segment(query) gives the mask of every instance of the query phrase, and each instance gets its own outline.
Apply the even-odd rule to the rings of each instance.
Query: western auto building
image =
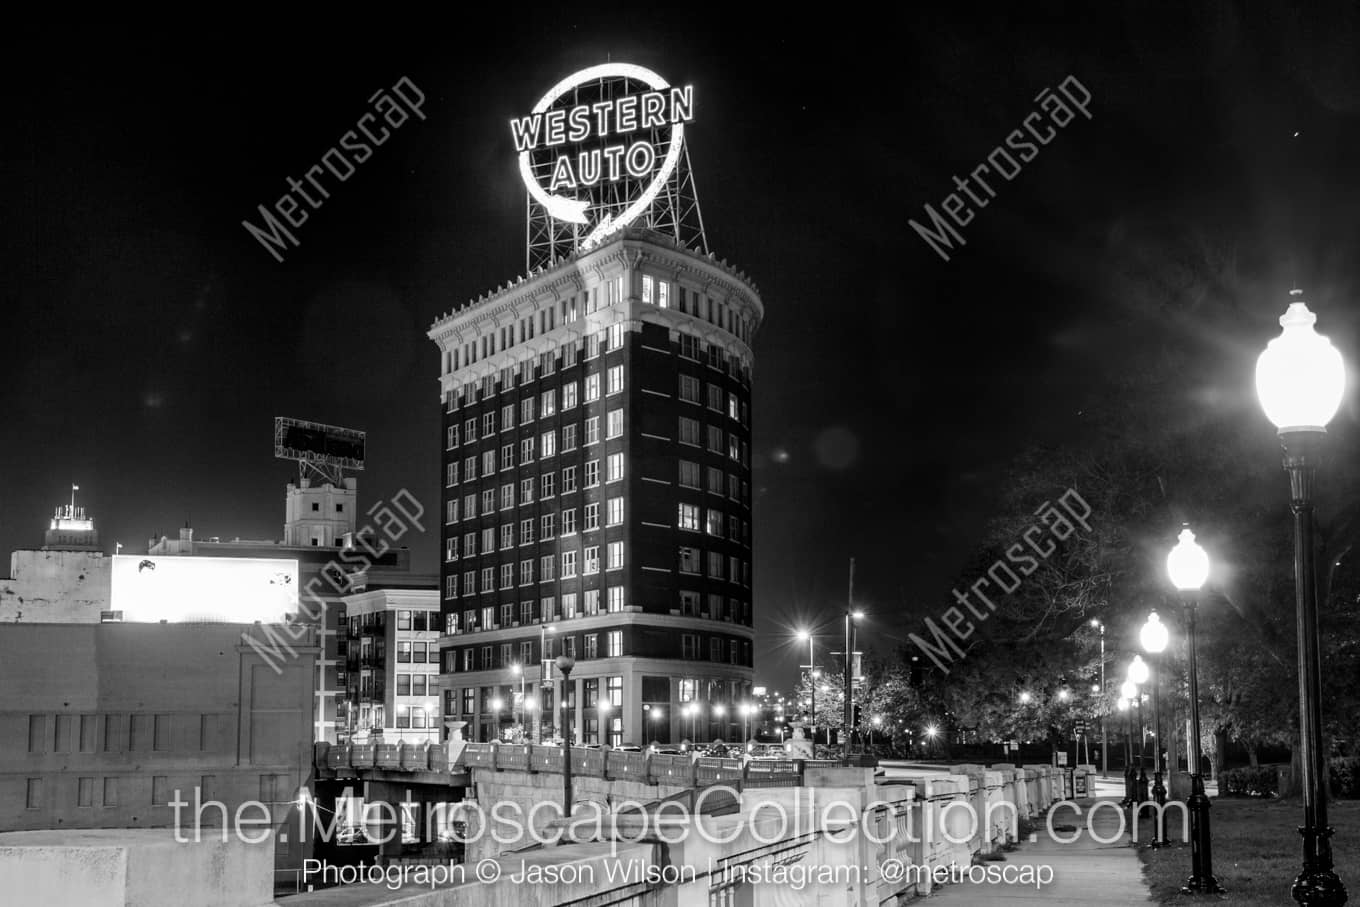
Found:
[[[564,735],[579,743],[635,744],[741,738],[740,704],[749,698],[753,678],[751,448],[752,339],[764,315],[760,296],[745,275],[654,230],[629,226],[585,252],[573,253],[437,320],[428,333],[440,349],[444,447],[440,676],[445,722],[462,721],[471,739],[554,740]],[[566,683],[551,659],[566,654],[577,660]]]

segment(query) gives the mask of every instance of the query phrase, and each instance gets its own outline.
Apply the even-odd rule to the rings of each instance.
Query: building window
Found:
[[[28,778],[26,788],[26,809],[35,810],[43,808],[43,787],[41,778]]]
[[[724,533],[724,517],[723,512],[709,508],[707,512],[707,535],[721,538]]]
[[[584,505],[584,520],[583,531],[589,531],[599,529],[599,506],[598,501]]]
[[[583,575],[592,575],[599,573],[599,550],[598,546],[589,546],[584,549],[584,562]]]
[[[520,586],[528,585],[533,583],[533,559],[525,559],[520,561]]]
[[[477,509],[476,505],[477,497],[475,493],[464,495],[463,502],[463,517],[466,519],[474,518],[477,514]]]
[[[697,420],[684,417],[679,417],[679,441],[680,443],[698,446],[700,442],[700,424]]]
[[[562,386],[562,406],[563,410],[573,409],[578,405],[578,384],[574,381]]]
[[[410,631],[412,627],[412,612],[409,610],[399,610],[397,613],[397,629]]]
[[[584,468],[584,485],[587,489],[599,486],[599,459],[587,461]]]
[[[567,466],[562,471],[562,494],[567,494],[577,491],[576,474],[576,466]]]
[[[511,563],[501,564],[500,571],[500,589],[505,590],[513,587],[514,577],[513,579],[514,565]]]
[[[593,659],[598,658],[598,634],[587,634],[583,639],[583,657],[586,659]]]
[[[457,464],[446,464],[446,487],[454,487],[457,483]]]
[[[623,635],[621,630],[613,630],[607,632],[607,657],[615,658],[623,656],[622,645],[622,637]]]
[[[724,434],[721,428],[714,426],[707,426],[708,442],[708,448],[711,452],[722,453],[723,449]]]
[[[507,483],[501,486],[501,499],[500,506],[502,510],[513,508],[515,502],[514,491],[514,483]]]
[[[531,477],[520,480],[520,502],[522,505],[532,503],[534,499],[534,479]]]
[[[501,448],[501,463],[500,468],[502,471],[514,468],[514,442],[503,445]]]
[[[680,598],[681,610],[682,615],[689,616],[697,616],[699,607],[700,597],[699,593],[694,591],[681,591],[679,594]]]
[[[554,578],[554,573],[555,557],[552,555],[545,555],[540,558],[540,582],[551,582]]]
[[[622,612],[624,609],[624,586],[610,586],[607,592],[607,608],[609,612],[614,613]]]
[[[624,459],[622,453],[613,453],[608,455],[606,462],[606,482],[613,482],[622,480],[624,473]]]
[[[543,458],[554,456],[556,452],[556,434],[554,430],[541,434],[540,443],[540,457]]]
[[[646,304],[655,304],[655,282],[653,277],[649,275],[642,275],[642,302]]]
[[[622,569],[624,565],[624,543],[621,541],[608,542],[607,551],[607,557],[606,570],[612,570]]]
[[[550,623],[556,619],[555,598],[550,596],[541,599],[540,619],[542,623]],[[544,637],[549,650],[543,653],[543,659],[547,660],[551,651],[551,639]],[[546,556],[545,560],[551,563],[553,556]]]
[[[514,421],[515,409],[513,404],[509,404],[502,407],[501,414],[502,425],[501,426],[501,431],[505,431],[514,428]]]
[[[678,506],[678,513],[677,524],[678,528],[691,531],[698,531],[699,527],[699,509],[696,505],[681,503]]]
[[[622,408],[609,411],[607,415],[607,437],[611,439],[621,437],[623,432],[624,417]]]
[[[710,660],[716,662],[723,662],[723,642],[721,638],[714,637],[710,639]]]
[[[483,593],[494,591],[494,568],[490,567],[482,568],[480,590]]]
[[[599,442],[599,417],[591,417],[586,420],[584,442],[588,446]]]
[[[679,399],[684,402],[696,403],[700,403],[700,383],[698,379],[692,376],[681,374],[679,377]]]
[[[564,620],[569,620],[577,617],[577,593],[567,593],[562,596],[562,615]]]
[[[607,511],[606,524],[609,526],[617,526],[622,524],[624,520],[624,498],[620,496],[608,499],[607,504]]]
[[[696,660],[698,657],[698,651],[699,643],[698,636],[694,634],[682,634],[682,658],[688,660]],[[689,701],[683,695],[681,701]]]
[[[532,518],[520,521],[520,546],[534,543],[534,522]],[[532,482],[531,479],[526,481]]]
[[[496,432],[496,417],[494,412],[490,412],[483,415],[482,420],[482,438],[492,437]]]
[[[576,510],[573,508],[563,509],[561,516],[561,534],[564,536],[575,534],[576,530]]]
[[[486,489],[482,491],[481,510],[482,514],[489,514],[495,510],[495,489]]]
[[[724,578],[724,555],[720,552],[709,552],[708,563],[708,577],[720,579]]]
[[[118,779],[115,777],[107,777],[103,779],[101,805],[104,807],[113,807],[117,805],[118,801]]]
[[[621,323],[612,324],[608,329],[608,350],[622,350],[624,343],[624,325]]]
[[[535,454],[535,439],[532,437],[522,439],[520,443],[521,447],[520,460],[521,464],[526,464],[533,461]]]
[[[94,777],[78,777],[77,803],[78,808],[88,808],[93,807],[94,789]]]
[[[555,514],[548,513],[541,516],[540,521],[541,535],[541,539],[545,541],[552,539],[555,535]]]
[[[682,573],[697,574],[700,572],[700,552],[696,549],[682,546],[679,550],[679,570]]]
[[[600,377],[598,373],[586,375],[584,385],[584,401],[587,403],[598,401],[600,397]]]
[[[481,548],[483,555],[496,551],[495,527],[488,527],[482,529],[482,541]]]
[[[567,551],[562,553],[562,579],[572,578],[576,576],[576,571],[577,551]]]
[[[411,695],[411,674],[399,673],[396,676],[396,695],[401,696],[407,696]]]
[[[544,473],[540,479],[540,498],[543,499],[554,497],[556,492],[556,473]]]
[[[621,393],[624,388],[624,369],[622,365],[611,366],[607,371],[606,395],[611,395]]]
[[[524,424],[534,420],[535,404],[535,399],[532,397],[527,397],[521,400],[520,409],[520,423]],[[530,374],[532,374],[532,368],[530,368]]]

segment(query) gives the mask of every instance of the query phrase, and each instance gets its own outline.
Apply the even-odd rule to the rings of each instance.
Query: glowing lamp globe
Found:
[[[1341,356],[1328,339],[1314,330],[1316,317],[1301,299],[1290,304],[1285,314],[1279,320],[1283,329],[1281,335],[1270,341],[1258,359],[1256,371],[1256,388],[1263,409],[1282,434],[1293,432],[1322,432],[1339,407],[1345,388],[1345,367]],[[1294,290],[1291,295],[1298,296],[1302,291]]]
[[[1129,700],[1126,698],[1120,698],[1117,704],[1118,710],[1122,712],[1127,710],[1130,706]]]
[[[1141,685],[1147,682],[1149,675],[1149,669],[1147,664],[1142,660],[1141,656],[1135,656],[1128,669],[1128,679],[1137,685]]]
[[[1168,555],[1167,564],[1168,573],[1174,586],[1180,591],[1197,591],[1202,587],[1209,573],[1209,559],[1207,553],[1195,540],[1194,533],[1188,528],[1184,528],[1178,538],[1178,543]]]
[[[1123,700],[1130,701],[1134,700],[1138,694],[1137,684],[1131,680],[1127,680],[1121,685],[1120,692]]]
[[[1159,654],[1165,650],[1169,641],[1169,632],[1154,610],[1149,616],[1147,621],[1140,631],[1140,641],[1144,651],[1153,654]]]

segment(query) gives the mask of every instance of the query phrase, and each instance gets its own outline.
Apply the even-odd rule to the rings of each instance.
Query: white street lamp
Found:
[[[1329,822],[1321,709],[1322,692],[1313,540],[1315,459],[1325,435],[1326,426],[1339,408],[1346,388],[1345,362],[1327,338],[1314,330],[1316,318],[1301,298],[1301,290],[1291,290],[1292,302],[1280,320],[1282,335],[1270,341],[1257,361],[1256,388],[1265,414],[1277,426],[1284,453],[1284,468],[1289,473],[1294,530],[1298,670],[1300,699],[1300,752],[1303,769],[1303,869],[1293,882],[1292,895],[1297,902],[1315,907],[1338,907],[1347,900],[1346,888],[1334,871]]]

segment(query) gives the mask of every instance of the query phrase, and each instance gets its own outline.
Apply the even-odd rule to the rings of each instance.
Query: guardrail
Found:
[[[838,764],[831,760],[753,760],[743,765],[743,760],[678,754],[657,754],[586,747],[571,747],[572,771],[578,776],[688,787],[701,787],[725,782],[757,787],[801,786],[806,766]],[[563,749],[558,746],[479,743],[465,744],[456,762],[450,765],[445,746],[433,743],[402,743],[314,744],[314,759],[316,767],[338,772],[370,770],[451,774],[472,768],[561,774],[563,765]]]
[[[687,787],[701,787],[718,783],[746,783],[749,775],[757,786],[796,785],[802,778],[800,764],[794,761],[770,763],[776,768],[766,768],[765,762],[752,762],[746,767],[737,759],[624,751],[587,747],[571,747],[572,773],[582,777],[596,777],[608,780],[630,780],[652,784],[663,783]],[[459,757],[458,767],[550,773],[562,773],[563,750],[559,746],[470,743],[464,747]]]

